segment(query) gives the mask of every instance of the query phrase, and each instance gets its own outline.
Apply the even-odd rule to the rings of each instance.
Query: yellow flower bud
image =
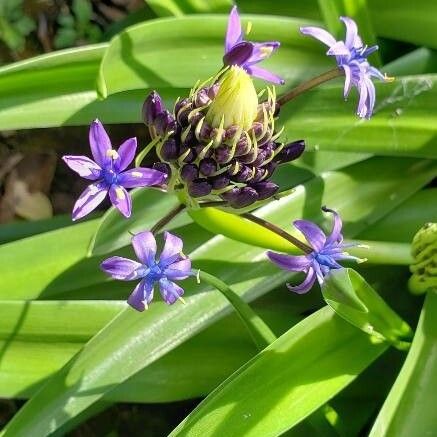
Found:
[[[243,130],[248,130],[252,125],[257,115],[258,103],[258,96],[250,76],[241,68],[237,66],[233,66],[225,72],[220,82],[220,87],[217,94],[208,109],[206,116],[207,122],[213,127],[217,128],[221,127],[226,128],[235,125],[239,127]]]

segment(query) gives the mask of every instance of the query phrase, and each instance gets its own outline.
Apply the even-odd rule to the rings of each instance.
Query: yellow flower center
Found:
[[[209,107],[206,117],[207,122],[213,127],[218,128],[220,127],[227,128],[234,125],[238,126],[244,130],[248,130],[252,125],[257,115],[258,101],[258,97],[251,78],[243,69],[237,66],[233,66],[225,72],[221,80],[218,93]]]

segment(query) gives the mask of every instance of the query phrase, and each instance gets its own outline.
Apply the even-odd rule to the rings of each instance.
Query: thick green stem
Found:
[[[262,350],[274,341],[276,340],[276,337],[269,327],[251,308],[248,304],[244,301],[225,283],[216,277],[203,271],[199,271],[199,279],[203,280],[214,287],[223,294],[233,307],[243,322],[258,349]]]
[[[166,225],[175,217],[187,207],[183,204],[178,204],[176,207],[171,210],[162,218],[151,228],[151,232],[154,234],[158,232]]]
[[[338,77],[344,75],[343,69],[337,67],[324,73],[299,85],[285,94],[278,98],[277,103],[280,106],[282,106],[298,96],[303,93],[323,83]]]

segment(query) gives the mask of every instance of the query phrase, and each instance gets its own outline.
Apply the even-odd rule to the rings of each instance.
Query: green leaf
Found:
[[[190,88],[199,80],[204,80],[216,74],[222,67],[223,48],[227,17],[223,16],[206,15],[204,16],[190,16],[149,21],[132,27],[121,33],[112,40],[102,60],[98,82],[99,93],[104,97],[122,91],[138,89],[171,87]],[[282,48],[265,63],[267,67],[284,78],[289,84],[298,82],[328,69],[331,63],[323,53],[323,48],[301,35],[298,28],[306,23],[297,19],[252,16],[247,18],[253,21],[253,39],[258,40],[280,39]],[[292,66],[289,59],[293,59]]]
[[[188,14],[201,13],[226,13],[232,8],[232,0],[211,0],[207,2],[201,2],[194,0],[147,0],[147,4],[159,17],[176,16],[180,16]]]
[[[407,340],[411,339],[413,332],[407,323],[390,308],[387,304],[371,286],[355,271],[351,269],[341,269],[337,270],[332,270],[326,279],[321,288],[324,299],[333,310],[340,316],[353,325],[370,335],[374,336],[380,340],[385,340],[393,344],[396,348],[403,349],[408,348],[409,344]]]
[[[132,191],[133,211],[129,221],[122,217],[117,209],[111,208],[105,213],[91,242],[89,250],[89,255],[99,255],[107,253],[129,244],[132,237],[132,234],[150,228],[169,211],[179,204],[177,197],[173,194],[165,193],[157,190],[145,189]],[[192,222],[184,212],[172,220],[165,229],[173,229]]]
[[[425,223],[434,221],[437,216],[437,204],[435,201],[437,194],[437,188],[430,188],[419,191],[396,208],[388,215],[361,233],[360,238],[364,239],[411,243],[415,234]]]
[[[77,415],[126,380],[223,316],[230,310],[229,305],[220,293],[207,287],[188,281],[184,283],[186,292],[186,306],[174,305],[170,307],[159,301],[150,306],[146,317],[130,308],[122,312],[86,344],[82,350],[64,367],[27,403],[6,428],[6,435],[16,435],[32,433],[46,434],[65,424],[70,417]],[[379,158],[366,161],[339,172],[327,173],[296,190],[294,194],[272,203],[260,210],[260,216],[284,226],[294,218],[303,217],[314,220],[320,217],[320,204],[327,204],[338,210],[346,223],[345,235],[353,236],[386,214],[395,206],[429,180],[432,167],[427,161],[383,159]],[[291,275],[278,269],[266,260],[263,250],[218,236],[191,252],[192,266],[212,273],[230,285],[243,299],[250,301],[284,283]],[[83,270],[66,278],[70,289],[87,281],[94,282],[93,270],[98,268],[92,263],[82,265]],[[26,281],[20,288],[20,297],[32,298],[41,293],[41,289]],[[359,182],[367,179],[370,173],[378,176],[380,183],[364,184]],[[21,264],[15,256],[14,265],[23,265],[23,257],[27,256],[27,250],[20,250]],[[14,275],[11,290],[16,294],[18,278]],[[372,350],[381,352],[385,346],[372,345]],[[346,382],[354,378],[345,374],[341,379]],[[179,233],[184,239],[193,234],[192,230],[186,234]],[[353,327],[353,332],[365,336],[367,342],[369,338]],[[388,202],[389,194],[397,193]],[[44,269],[44,260],[37,268]],[[28,268],[33,269],[31,263],[27,262]],[[8,294],[3,300],[14,297]],[[67,286],[60,282],[59,288]],[[106,293],[109,284],[103,287]],[[89,289],[86,297],[92,296]],[[135,358],[126,360],[126,355]]]
[[[432,435],[436,427],[435,406],[435,392],[437,373],[437,351],[436,347],[437,335],[436,323],[437,313],[437,294],[432,292],[427,294],[414,339],[406,360],[396,381],[384,403],[382,408],[370,433],[371,437],[395,435],[400,437]]]
[[[308,317],[290,330],[236,372],[214,391],[173,431],[172,436],[219,435],[226,433],[233,435],[256,436],[272,436],[279,435],[298,423],[327,401],[348,384],[385,350],[386,346],[372,342],[371,338],[337,316],[328,306]]]
[[[396,59],[388,64],[384,66],[383,70],[390,76],[398,76],[412,74],[423,74],[437,72],[437,51],[422,47],[408,53],[405,55]]]

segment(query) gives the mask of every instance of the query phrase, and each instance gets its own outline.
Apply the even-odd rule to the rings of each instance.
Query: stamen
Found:
[[[108,151],[107,149],[106,156],[111,158],[114,159],[114,160],[119,158],[119,155],[117,151],[113,149],[109,149]]]
[[[181,295],[180,297],[179,295],[178,300],[180,300],[185,306],[186,302]]]
[[[369,260],[366,258],[359,258],[355,261],[359,264],[363,263],[367,261]]]
[[[249,35],[250,31],[251,33],[252,27],[252,22],[250,21],[248,21],[246,29],[246,35]]]
[[[395,77],[387,76],[386,72],[384,75],[384,81],[390,83],[394,81],[395,81]]]

